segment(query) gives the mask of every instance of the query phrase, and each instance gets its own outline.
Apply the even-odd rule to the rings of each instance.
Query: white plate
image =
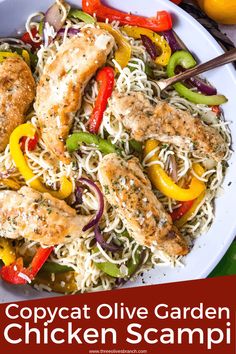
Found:
[[[229,163],[227,174],[223,186],[225,191],[216,201],[215,220],[208,233],[203,235],[197,239],[194,248],[184,261],[186,267],[173,269],[166,267],[160,268],[147,272],[144,276],[145,284],[151,284],[171,282],[195,279],[206,277],[216,265],[222,257],[231,243],[236,233],[235,197],[236,195],[236,154],[233,155]],[[109,0],[104,3],[120,9],[126,12],[131,12],[146,16],[154,16],[157,10],[167,10],[172,13],[174,22],[174,28],[178,34],[187,46],[194,54],[202,62],[210,59],[222,53],[222,49],[213,38],[203,27],[184,11],[167,0],[131,0],[127,1],[119,0]],[[25,0],[0,0],[0,36],[15,34],[17,30],[23,26],[26,20],[28,15],[36,11],[45,11],[53,0],[43,0],[39,1]],[[232,122],[231,128],[233,141],[236,141],[236,76],[235,71],[232,65],[228,65],[210,72],[205,75],[210,82],[222,93],[228,97],[229,101],[224,107],[226,119]],[[25,293],[25,289],[21,287],[15,287],[5,284],[1,284],[0,297],[0,301],[15,301],[21,299],[45,297],[50,295],[47,293],[41,294],[30,288],[27,289],[28,293]],[[130,287],[143,285],[141,278],[134,282],[130,282],[127,286]],[[74,0],[69,2],[76,7],[80,4],[79,0]],[[227,185],[231,182],[230,186]]]

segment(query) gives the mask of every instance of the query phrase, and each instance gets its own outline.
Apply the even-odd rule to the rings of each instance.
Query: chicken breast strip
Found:
[[[174,144],[189,151],[194,151],[200,156],[209,157],[217,161],[221,161],[225,156],[226,146],[223,138],[215,128],[205,125],[199,117],[194,117],[188,112],[177,109],[162,100],[154,107],[146,97],[140,92],[132,92],[127,95],[121,94],[114,92],[112,99],[112,106],[114,115],[122,122],[126,129],[130,131],[132,137],[138,141],[144,141],[151,138],[157,139],[162,142]]]
[[[82,233],[82,228],[91,220],[91,216],[77,215],[75,210],[67,205],[64,201],[59,200],[46,193],[43,194],[28,187],[23,187],[17,192],[8,190],[0,191],[0,237],[4,237],[12,239],[16,239],[22,237],[49,246],[70,242],[72,239],[80,237]]]
[[[111,205],[116,209],[118,214],[124,223],[131,236],[141,245],[148,247],[153,246],[166,252],[172,256],[188,254],[188,247],[186,242],[178,230],[173,224],[170,216],[165,210],[152,191],[150,182],[144,174],[140,165],[137,159],[133,158],[127,161],[124,160],[116,154],[109,154],[103,158],[99,165],[99,180],[102,186],[106,198]]]
[[[79,36],[75,36],[67,40],[60,48],[54,59],[50,63],[46,64],[37,89],[35,109],[39,120],[42,137],[49,150],[64,163],[69,163],[70,159],[65,154],[65,141],[73,122],[74,116],[80,107],[83,93],[85,88],[89,81],[99,68],[105,64],[108,55],[112,50],[114,43],[114,38],[107,32],[101,29],[93,28],[87,28],[80,31]]]
[[[29,66],[20,58],[10,58],[10,57],[0,62],[0,152],[4,151],[9,141],[9,137],[14,129],[25,121],[25,114],[27,111],[35,96],[35,83]]]

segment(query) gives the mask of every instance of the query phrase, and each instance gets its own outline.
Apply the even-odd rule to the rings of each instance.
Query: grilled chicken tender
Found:
[[[8,190],[0,191],[0,237],[4,237],[12,239],[16,239],[20,237],[39,242],[45,245],[50,246],[57,244],[69,242],[73,239],[79,237],[82,233],[82,228],[91,220],[91,216],[77,215],[75,210],[70,207],[63,201],[57,199],[46,193],[40,193],[28,187],[23,187],[17,192]]]
[[[198,118],[193,117],[190,113],[174,108],[162,100],[154,107],[146,97],[140,92],[132,92],[126,95],[115,92],[112,98],[112,105],[114,114],[130,132],[132,137],[138,141],[144,141],[148,139],[153,138],[166,143],[171,143],[190,151],[195,151],[199,156],[210,157],[216,161],[220,161],[224,158],[226,147],[224,140],[218,131],[214,128],[206,125]]]
[[[114,38],[107,32],[101,29],[93,28],[87,28],[81,30],[78,37],[76,36],[69,39],[60,48],[52,62],[46,64],[37,89],[37,93],[35,109],[38,116],[43,140],[48,148],[57,157],[65,163],[70,163],[69,158],[65,156],[65,148],[64,144],[72,125],[75,114],[81,106],[82,95],[86,86],[89,81],[99,68],[105,64],[108,55],[111,51],[114,44]]]
[[[178,230],[173,224],[170,216],[165,210],[152,191],[150,182],[144,174],[137,159],[133,158],[127,161],[124,160],[116,154],[108,154],[102,160],[99,165],[99,180],[103,188],[105,196],[110,204],[116,208],[118,214],[122,219],[130,235],[141,245],[149,247],[153,246],[164,251],[173,256],[178,255],[184,255],[188,253],[187,243]]]
[[[33,100],[35,96],[35,83],[29,66],[20,58],[8,58],[0,63],[0,152],[4,151],[9,141],[9,138],[12,132],[18,125],[22,124],[25,120],[24,116]]]

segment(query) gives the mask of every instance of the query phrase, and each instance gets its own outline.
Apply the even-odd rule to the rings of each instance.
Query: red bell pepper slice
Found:
[[[36,42],[32,41],[32,40],[28,32],[26,32],[22,35],[21,40],[26,44],[27,44],[31,45],[34,50],[38,49],[40,46],[42,42],[40,41],[41,42]],[[34,38],[35,37],[38,35],[38,32],[36,28],[32,28],[31,31],[31,32]]]
[[[128,14],[114,9],[103,5],[100,0],[82,0],[82,5],[83,11],[93,16],[95,13],[98,20],[103,21],[107,19],[111,22],[115,20],[120,22],[120,24],[125,25],[132,25],[150,29],[155,32],[160,32],[168,30],[172,28],[172,19],[170,14],[166,11],[162,11],[158,12],[156,17],[150,18],[143,17],[135,15]]]
[[[28,145],[28,149],[29,151],[33,151],[35,149],[39,139],[37,134],[36,133],[33,139],[29,139]],[[20,143],[21,149],[24,153],[26,149],[25,148],[27,137],[26,138],[25,136],[21,138]]]
[[[191,201],[186,201],[182,203],[181,202],[181,206],[173,211],[171,214],[172,220],[175,221],[179,220],[183,215],[189,211],[192,206],[194,202],[194,200],[189,200]]]
[[[23,259],[22,257],[18,258],[15,262],[8,266],[3,266],[0,271],[0,274],[3,280],[9,283],[14,284],[27,284],[28,280],[33,280],[43,265],[46,261],[53,250],[54,247],[50,247],[48,248],[39,248],[36,253],[31,263],[28,268],[25,268],[23,264]],[[26,278],[23,277],[26,276]]]
[[[221,113],[221,109],[220,106],[214,105],[216,106],[212,106],[211,108],[212,112],[214,112],[218,117]]]
[[[92,114],[89,120],[89,129],[90,133],[97,134],[102,121],[104,112],[106,108],[108,100],[110,97],[112,93],[114,86],[114,76],[115,78],[114,70],[110,67],[105,67],[100,70],[99,70],[97,75],[96,78],[96,82],[97,80],[99,86],[99,90],[98,94]]]

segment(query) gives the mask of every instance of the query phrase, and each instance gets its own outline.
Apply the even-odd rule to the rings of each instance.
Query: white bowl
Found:
[[[235,197],[236,195],[236,154],[234,153],[229,163],[229,167],[223,184],[224,192],[216,201],[215,216],[215,220],[209,231],[196,240],[194,247],[188,256],[184,259],[185,267],[181,268],[173,268],[165,267],[151,270],[144,275],[144,280],[146,284],[153,284],[189,280],[202,278],[208,275],[220,260],[233,240],[236,233]],[[145,16],[154,16],[157,10],[169,10],[173,16],[174,24],[174,28],[183,41],[187,46],[201,62],[208,60],[222,53],[222,49],[208,32],[196,21],[192,17],[169,1],[161,0],[131,0],[127,1],[119,0],[111,0],[103,2],[126,12],[136,13]],[[0,0],[0,36],[13,35],[23,27],[28,15],[37,11],[45,11],[51,4],[53,0],[43,0],[39,1],[25,0]],[[232,121],[231,129],[233,141],[236,141],[236,74],[232,65],[226,66],[213,70],[205,74],[208,80],[217,88],[219,92],[225,94],[229,99],[228,103],[224,105],[224,111],[227,120]],[[24,299],[46,297],[51,296],[47,293],[40,293],[29,287],[25,293],[25,287],[16,287],[6,284],[1,283],[0,298],[2,302]],[[128,283],[127,287],[139,286],[144,285],[141,278],[133,282]],[[76,7],[80,6],[80,1],[74,0],[69,2]]]

